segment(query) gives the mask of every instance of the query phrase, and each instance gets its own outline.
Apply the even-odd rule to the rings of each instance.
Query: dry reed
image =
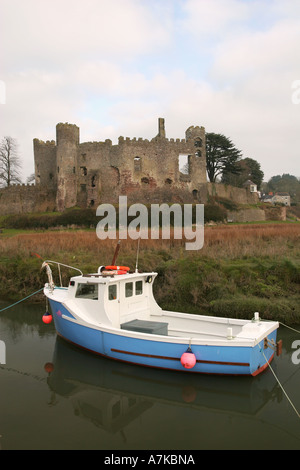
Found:
[[[228,225],[205,227],[205,237],[204,246],[197,254],[215,259],[222,258],[265,257],[298,257],[300,252],[300,224],[257,224],[234,226]],[[63,256],[89,259],[98,262],[108,263],[111,259],[116,245],[116,240],[98,240],[95,231],[49,231],[39,233],[20,234],[7,238],[0,238],[0,256],[5,258],[18,256],[23,257],[30,257],[32,253],[36,253],[46,260],[54,256],[63,262]],[[195,251],[185,251],[185,240],[176,240],[171,236],[171,240],[142,240],[140,249],[144,252],[166,251],[170,253],[172,257],[187,256],[193,256]],[[137,242],[130,239],[122,240],[122,249],[120,254],[132,255],[136,254]]]

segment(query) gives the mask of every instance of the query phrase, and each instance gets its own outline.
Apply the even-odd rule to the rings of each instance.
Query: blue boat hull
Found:
[[[57,334],[72,343],[91,352],[120,361],[144,366],[192,373],[238,375],[257,375],[267,367],[269,362],[273,359],[274,351],[269,348],[264,349],[264,339],[254,347],[192,345],[192,350],[196,358],[196,365],[191,369],[185,369],[179,360],[188,347],[189,344],[142,338],[136,338],[124,335],[124,331],[120,334],[104,331],[84,326],[72,320],[71,315],[60,303],[50,300],[53,317]],[[269,335],[268,339],[276,344],[276,330]]]

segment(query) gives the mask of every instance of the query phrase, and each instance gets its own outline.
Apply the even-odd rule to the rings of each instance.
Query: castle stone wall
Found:
[[[207,183],[206,187],[207,195],[207,201],[211,197],[216,197],[228,199],[233,201],[237,204],[256,204],[259,202],[258,193],[251,193],[248,189],[235,187],[229,185],[225,185],[220,183]]]
[[[229,211],[227,214],[227,220],[230,222],[234,222],[239,223],[244,222],[258,222],[265,221],[266,219],[266,215],[264,210],[257,208],[246,208],[236,211]]]
[[[20,214],[30,212],[46,212],[55,210],[56,204],[56,192],[48,188],[43,188],[33,185],[14,185],[7,188],[0,189],[0,215]]]

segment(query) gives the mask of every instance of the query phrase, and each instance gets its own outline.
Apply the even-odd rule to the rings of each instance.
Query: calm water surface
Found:
[[[247,449],[300,449],[300,420],[283,394],[270,370],[255,378],[198,376],[173,372],[166,372],[118,363],[80,351],[56,337],[53,324],[44,326],[41,319],[45,307],[30,304],[22,304],[0,313],[0,339],[6,343],[6,364],[0,365],[0,448],[9,450],[24,449],[71,449],[124,450],[154,449],[158,450]],[[300,339],[299,334],[281,327],[278,336],[283,339],[283,354],[272,362],[272,366],[296,408],[300,411],[300,366],[292,363],[293,342]],[[0,309],[4,307],[5,303],[0,303]]]

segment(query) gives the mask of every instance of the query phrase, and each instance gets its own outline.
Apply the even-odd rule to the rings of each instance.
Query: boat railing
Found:
[[[53,264],[57,265],[58,269],[59,278],[60,282],[60,286],[63,287],[62,282],[61,270],[60,268],[61,266],[78,271],[83,277],[83,272],[79,269],[73,266],[67,265],[63,263],[51,260],[45,260],[43,263],[42,267],[46,267],[47,272],[50,286],[53,287],[54,287],[54,283],[53,281],[51,267],[48,265]]]

